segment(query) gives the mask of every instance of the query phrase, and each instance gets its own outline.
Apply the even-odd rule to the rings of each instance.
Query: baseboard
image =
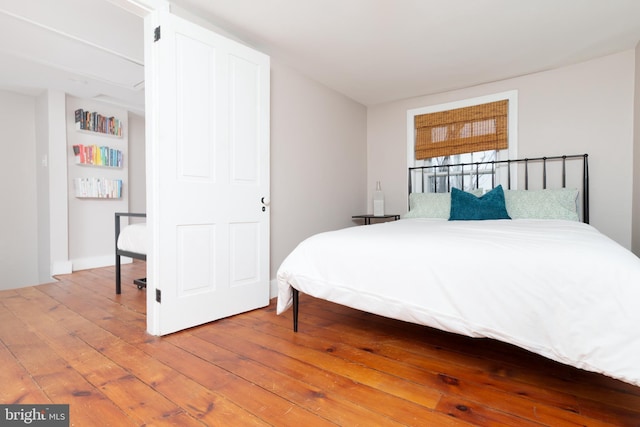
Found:
[[[59,275],[64,274],[68,274],[72,273],[73,269],[73,265],[71,261],[54,261],[51,265],[51,276]]]
[[[278,293],[277,279],[272,279],[270,282],[270,299],[277,297]]]
[[[110,266],[115,266],[115,255],[105,255],[103,256],[81,258],[72,260],[73,266],[73,271],[84,270],[94,268],[98,268]],[[121,264],[127,264],[132,262],[132,259],[128,257],[121,257]]]

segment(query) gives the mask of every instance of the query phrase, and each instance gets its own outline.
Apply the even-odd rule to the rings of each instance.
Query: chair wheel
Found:
[[[136,284],[139,290],[142,290],[144,288],[146,288],[146,276],[145,278],[137,279],[134,280],[134,284]]]

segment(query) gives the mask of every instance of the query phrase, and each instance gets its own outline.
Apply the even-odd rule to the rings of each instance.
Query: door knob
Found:
[[[269,206],[270,202],[270,198],[268,197],[262,197],[261,200],[262,205],[262,210],[263,212],[266,211],[266,206]]]

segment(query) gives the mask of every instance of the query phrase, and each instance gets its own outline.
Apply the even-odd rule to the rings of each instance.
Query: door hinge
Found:
[[[161,27],[159,26],[154,29],[154,42],[157,42],[161,37]]]
[[[161,290],[159,289],[157,289],[155,290],[156,294],[156,302],[161,303]]]

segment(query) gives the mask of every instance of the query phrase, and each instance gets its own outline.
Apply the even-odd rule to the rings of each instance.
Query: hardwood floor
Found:
[[[453,426],[457,425],[506,426],[640,426],[640,388],[562,365],[505,344],[489,340],[467,338],[372,315],[301,295],[300,332],[292,333],[291,312],[277,317],[274,305],[160,338],[145,334],[145,291],[139,291],[132,283],[133,278],[145,276],[143,262],[123,266],[123,294],[114,295],[114,268],[86,270],[59,277],[57,283],[0,292],[0,403],[69,403],[71,426],[175,425],[180,426],[242,426],[246,425],[311,426],[337,425],[346,426]]]

